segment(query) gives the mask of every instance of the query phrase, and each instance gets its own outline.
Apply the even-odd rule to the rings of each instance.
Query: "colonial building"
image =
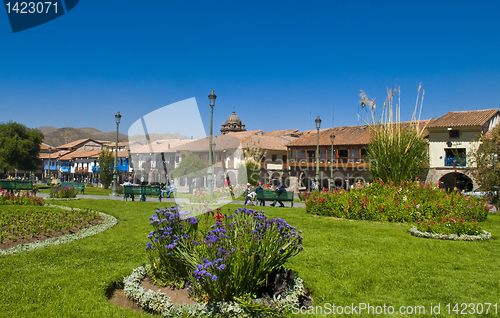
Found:
[[[237,132],[246,131],[245,126],[245,124],[241,122],[240,118],[235,114],[234,110],[231,115],[228,118],[225,123],[222,124],[221,133],[221,135],[224,135],[230,132]]]
[[[317,161],[319,164],[319,186],[323,188],[329,188],[331,179],[336,188],[347,188],[357,180],[367,180],[369,164],[365,159],[366,149],[370,140],[370,128],[367,126],[346,126],[319,130],[319,156],[316,155],[316,151],[318,134],[317,130],[310,130],[305,132],[297,139],[287,144],[288,154],[289,181],[285,181],[293,191],[302,190],[310,190],[316,175]],[[334,135],[333,146],[333,155],[332,152],[332,135]],[[333,181],[331,177],[333,171]]]
[[[447,189],[451,189],[456,188],[469,191],[476,189],[478,185],[467,172],[474,164],[467,158],[480,147],[479,137],[483,134],[491,133],[495,127],[497,127],[500,121],[500,113],[498,109],[485,109],[487,110],[467,111],[456,111],[450,112],[435,120],[428,125],[429,135],[429,154],[430,158],[429,167],[429,172],[427,176],[427,181],[436,184],[441,184]]]

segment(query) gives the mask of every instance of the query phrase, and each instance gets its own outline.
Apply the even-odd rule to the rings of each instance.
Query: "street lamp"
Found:
[[[211,108],[210,119],[210,130],[209,151],[209,163],[207,180],[208,186],[208,193],[210,194],[212,193],[213,185],[213,173],[214,171],[212,159],[212,144],[213,122],[213,108],[215,104],[215,101],[217,96],[215,95],[213,90],[212,90],[210,95],[208,95],[209,100],[209,104]]]
[[[48,162],[47,177],[49,181],[50,179],[50,156],[52,147],[49,146],[49,153]]]
[[[316,120],[315,120],[317,131],[317,139],[316,158],[316,180],[317,190],[319,190],[319,131],[321,123],[321,120],[319,116],[318,115]]]
[[[118,146],[118,133],[121,116],[119,111],[115,116],[115,121],[117,126],[116,131],[115,153],[114,167],[113,172],[113,183],[111,195],[114,196],[118,196],[117,188],[118,176],[117,162]]]
[[[333,162],[334,150],[333,145],[335,140],[335,136],[333,133],[330,135],[331,145],[331,169],[330,186],[330,191],[332,191],[334,187],[333,180]]]

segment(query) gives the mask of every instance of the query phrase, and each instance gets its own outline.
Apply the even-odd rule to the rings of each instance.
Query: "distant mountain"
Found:
[[[89,127],[77,128],[66,127],[64,128],[58,128],[50,126],[41,126],[43,127],[35,128],[44,134],[44,140],[43,142],[51,146],[56,147],[78,140],[89,138],[100,141],[105,141],[114,142],[116,138],[116,131],[103,132],[94,128]],[[188,137],[177,134],[171,134],[167,133],[163,134],[153,134],[150,135],[150,141],[174,139],[188,139]],[[130,141],[131,142],[136,141],[140,143],[146,143],[146,137],[139,135],[131,136],[129,140],[128,136],[120,133],[118,137],[118,141]]]
[[[36,128],[44,134],[44,140],[43,142],[51,146],[56,147],[78,140],[83,139],[89,138],[100,141],[108,141],[113,142],[116,138],[116,131],[103,132],[94,128],[89,127],[79,128],[70,128],[72,127],[59,128],[44,126],[45,127]],[[120,141],[128,141],[128,137],[124,134],[119,134],[118,139]]]

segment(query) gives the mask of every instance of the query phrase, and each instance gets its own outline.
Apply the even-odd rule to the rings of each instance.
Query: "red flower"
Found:
[[[221,222],[224,217],[220,212],[217,212],[216,216],[212,217],[215,218],[217,218],[217,222]]]

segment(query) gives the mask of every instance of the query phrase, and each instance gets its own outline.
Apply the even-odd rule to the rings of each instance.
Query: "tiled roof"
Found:
[[[175,152],[175,147],[180,146],[187,143],[193,142],[195,140],[188,139],[184,140],[176,139],[170,140],[162,140],[154,141],[150,144],[146,145],[138,144],[135,143],[131,145],[130,150],[131,153],[164,153]]]
[[[56,152],[51,152],[50,155],[51,161],[52,159],[56,160],[61,156],[68,152],[62,151],[58,151]],[[38,156],[39,159],[48,159],[49,157],[49,153],[47,152],[40,152]],[[51,148],[54,149],[56,148]]]
[[[279,150],[286,151],[288,145],[290,141],[280,137],[274,136],[260,135],[262,136],[256,135],[252,136],[249,136],[241,140],[242,146],[246,148],[259,148],[265,150]]]
[[[499,109],[485,109],[487,110],[464,111],[455,111],[449,112],[441,117],[435,120],[428,126],[429,128],[440,127],[446,127],[469,126],[482,126],[488,122],[492,117],[499,113]]]
[[[330,136],[332,133],[335,135],[334,146],[365,145],[369,145],[372,130],[369,126],[365,125],[363,126],[347,126],[324,129],[320,129],[319,133],[320,137],[319,144],[321,146],[331,146]],[[307,146],[316,146],[317,142],[317,130],[310,130],[304,132],[302,136],[291,142],[287,145],[288,147]],[[430,120],[420,120],[420,126],[422,127],[430,122]],[[407,126],[412,122],[402,122],[400,127],[405,127]],[[426,130],[424,130],[424,137],[428,134]]]
[[[103,144],[101,142],[88,138],[84,139],[82,139],[72,142],[56,147],[59,149],[71,149],[90,141],[95,142],[99,144]]]
[[[118,142],[118,146],[119,148],[121,147],[125,147],[129,145],[129,142],[127,141],[123,141],[125,142]],[[112,142],[107,145],[110,148],[115,148],[115,146],[116,142]]]
[[[240,147],[241,145],[240,139],[232,134],[228,134],[220,136],[214,136],[212,142],[215,143],[215,148],[213,148],[213,151],[221,151],[225,149],[235,149]],[[191,142],[180,145],[174,148],[173,151],[181,151],[204,152],[208,152],[209,146],[209,137],[205,137],[191,141]],[[246,134],[242,134],[238,136],[243,139]],[[239,132],[234,134],[240,134]]]
[[[42,142],[40,145],[40,150],[46,150],[48,153],[49,148],[53,148],[53,149],[56,147],[53,147],[47,144]]]
[[[234,132],[230,132],[225,135],[230,135],[240,137],[246,135],[261,135],[263,134],[263,130],[254,130],[250,131]]]
[[[61,156],[60,160],[72,160],[76,158],[91,158],[97,156],[101,150],[76,150],[65,154],[62,156]]]
[[[276,137],[285,136],[294,136],[302,134],[298,132],[298,129],[287,129],[289,130],[284,130],[270,131],[266,133],[263,134],[263,136],[272,136]]]

